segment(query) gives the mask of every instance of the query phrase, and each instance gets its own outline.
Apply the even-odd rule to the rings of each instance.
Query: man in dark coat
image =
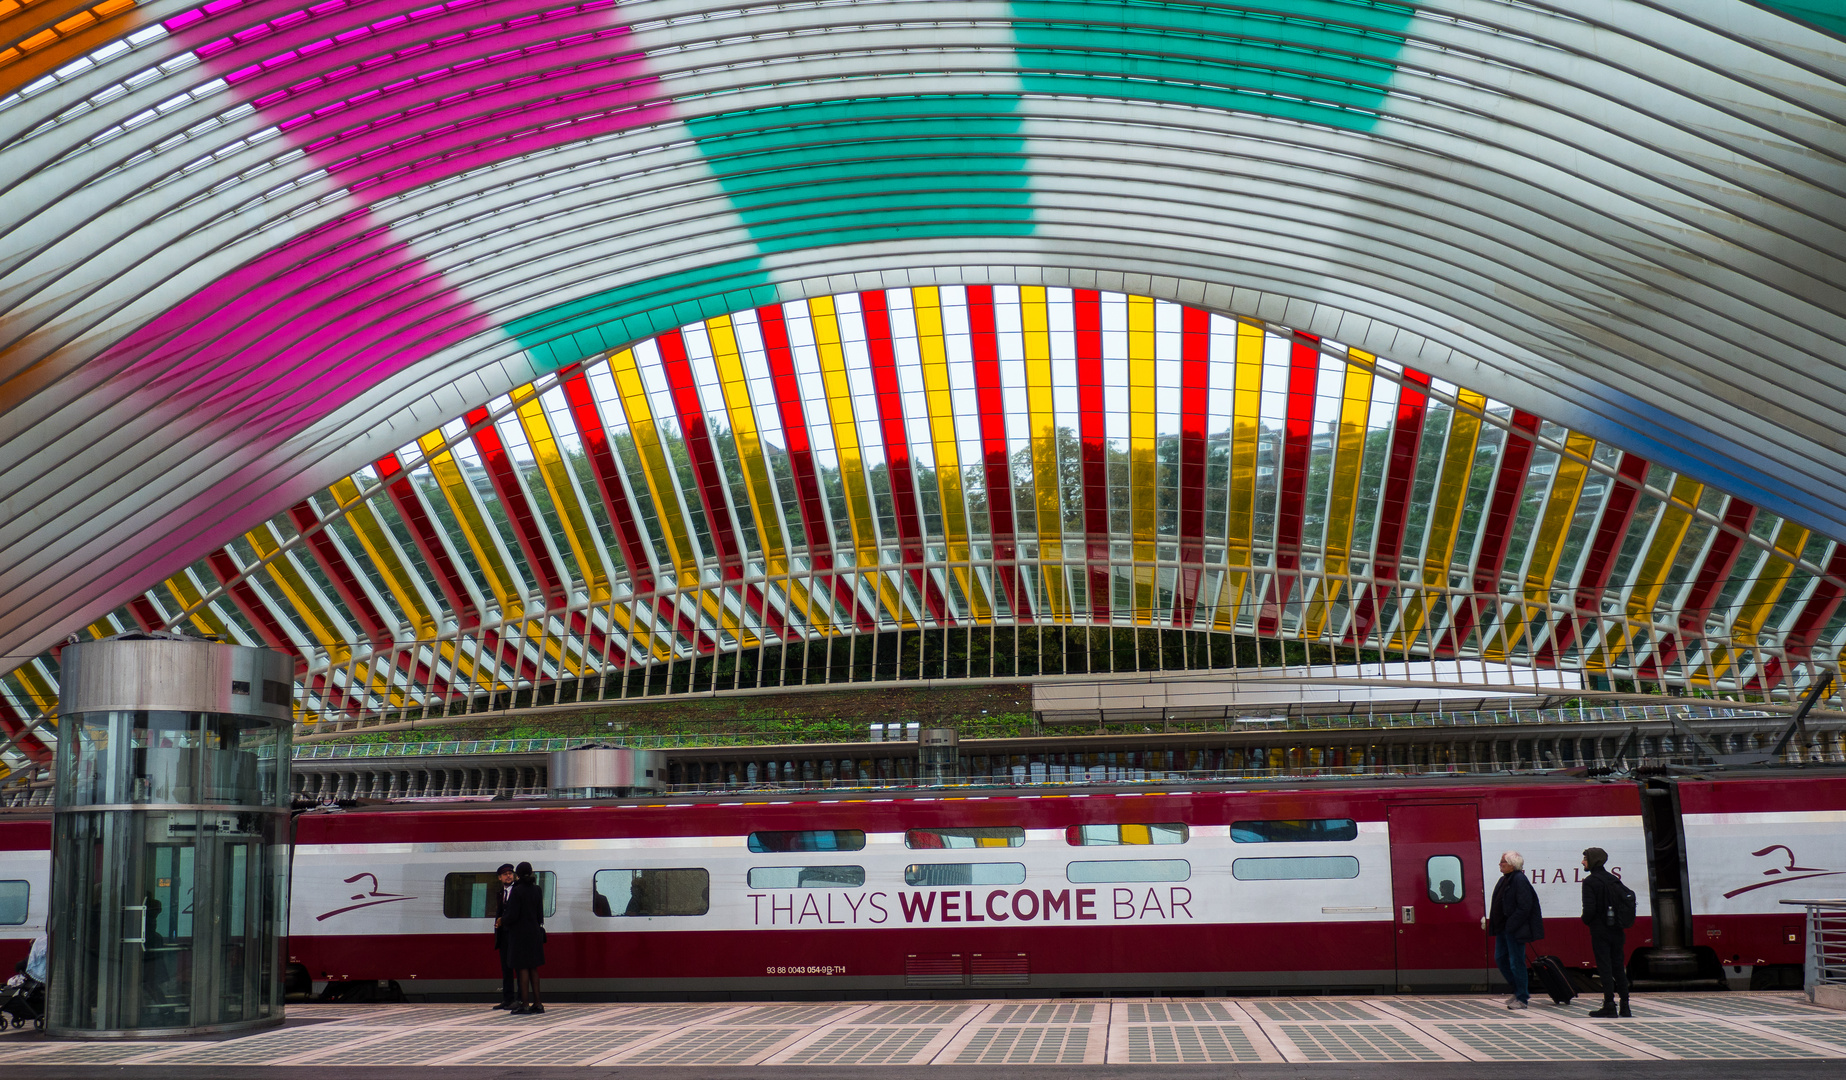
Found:
[[[1631,1017],[1628,982],[1625,969],[1625,932],[1617,913],[1626,906],[1625,887],[1606,867],[1608,856],[1602,848],[1592,847],[1583,851],[1583,866],[1590,872],[1582,883],[1583,921],[1589,928],[1593,951],[1603,992],[1602,1008],[1588,1014],[1597,1018]],[[1615,1003],[1619,994],[1619,1009]]]
[[[542,1014],[545,1010],[540,998],[538,969],[545,964],[544,944],[546,936],[543,926],[544,904],[543,891],[530,864],[522,861],[515,870],[515,881],[500,920],[507,939],[507,951],[523,992],[523,1000],[515,1003],[509,1011],[514,1014]]]
[[[1507,1009],[1526,1009],[1529,997],[1527,964],[1525,956],[1526,944],[1544,937],[1540,903],[1535,889],[1523,872],[1523,856],[1514,850],[1501,855],[1499,867],[1502,876],[1494,888],[1489,914],[1483,921],[1484,927],[1494,939],[1496,960],[1501,972],[1513,989],[1513,995],[1506,1003]]]
[[[501,918],[502,912],[510,895],[515,880],[514,865],[502,864],[497,871],[498,885],[490,891],[487,907],[487,914],[494,919],[494,947],[499,955],[503,981],[501,1002],[492,1008],[496,1010],[510,1010],[519,996],[515,971],[510,962],[511,956]]]

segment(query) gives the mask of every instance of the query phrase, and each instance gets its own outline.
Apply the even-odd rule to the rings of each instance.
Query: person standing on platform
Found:
[[[492,1008],[498,1010],[510,1010],[519,998],[516,971],[511,965],[511,956],[502,922],[502,916],[515,881],[515,867],[508,863],[500,866],[497,872],[498,884],[490,893],[487,914],[494,918],[494,947],[499,957],[502,975],[502,1000]]]
[[[1628,1018],[1632,1016],[1630,1009],[1630,988],[1625,969],[1625,928],[1633,923],[1636,899],[1633,891],[1606,869],[1608,855],[1604,849],[1592,847],[1583,851],[1583,865],[1590,873],[1582,882],[1583,921],[1589,928],[1594,956],[1603,993],[1602,1008],[1587,1015],[1597,1018]]]
[[[501,921],[505,931],[510,962],[516,973],[522,998],[509,1011],[514,1014],[541,1014],[545,1011],[540,998],[538,969],[545,963],[544,946],[546,934],[543,925],[543,893],[530,862],[520,862],[515,871],[515,880],[502,913]]]
[[[1541,906],[1535,889],[1523,871],[1524,857],[1514,850],[1502,854],[1498,865],[1502,875],[1493,892],[1489,915],[1482,920],[1482,925],[1494,939],[1497,965],[1512,988],[1513,995],[1506,1003],[1507,1009],[1520,1010],[1528,1008],[1528,967],[1525,955],[1526,945],[1544,937]]]

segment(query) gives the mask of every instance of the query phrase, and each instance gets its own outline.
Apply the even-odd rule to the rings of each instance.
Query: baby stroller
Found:
[[[18,970],[0,990],[0,1023],[10,1022],[11,1028],[21,1028],[31,1021],[36,1030],[43,1030],[45,1023],[45,985],[27,974],[25,962],[18,964]]]

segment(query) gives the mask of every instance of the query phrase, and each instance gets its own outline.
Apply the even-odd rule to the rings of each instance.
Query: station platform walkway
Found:
[[[1728,1075],[1685,1064],[1776,1060],[1778,1072],[1804,1061],[1846,1076],[1846,1014],[1813,1007],[1800,994],[1734,992],[1637,997],[1631,1020],[1596,1020],[1586,1015],[1601,999],[1581,998],[1562,1008],[1536,999],[1527,1011],[1508,1011],[1499,997],[1212,998],[792,1003],[557,1004],[540,1016],[511,1016],[479,1004],[391,1005],[290,1005],[285,1028],[215,1041],[77,1042],[51,1040],[27,1030],[0,1036],[0,1071],[14,1077],[91,1074],[200,1077],[233,1066],[239,1074],[312,1068],[320,1077],[389,1065],[392,1075],[473,1074],[473,1066],[529,1077],[582,1067],[706,1066],[698,1071],[757,1076],[782,1065],[806,1075],[816,1066],[900,1067],[976,1066],[982,1075],[1009,1075],[1022,1066],[1065,1066],[1052,1072],[1102,1076],[1121,1066],[1218,1066],[1290,1064],[1436,1066],[1446,1063],[1595,1063],[1656,1076]],[[1394,1075],[1405,1071],[1359,1069],[1337,1075]],[[1631,1065],[1682,1063],[1660,1071]]]

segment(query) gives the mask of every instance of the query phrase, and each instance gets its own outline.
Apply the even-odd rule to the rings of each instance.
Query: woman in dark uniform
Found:
[[[500,923],[505,936],[509,967],[513,968],[522,999],[509,1012],[542,1014],[545,1010],[540,1000],[538,969],[544,965],[545,931],[543,927],[543,893],[529,862],[521,862],[515,869],[515,882],[501,914]]]

